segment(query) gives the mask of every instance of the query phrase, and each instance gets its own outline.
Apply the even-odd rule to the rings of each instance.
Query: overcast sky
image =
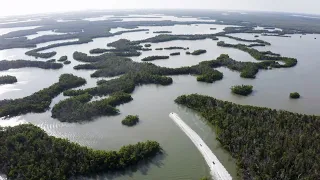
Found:
[[[161,9],[165,8],[176,9],[204,9],[227,10],[246,10],[269,11],[294,12],[316,14],[320,14],[320,0],[1,0],[0,9],[0,16],[43,13],[50,12],[57,12],[92,9],[139,9],[152,8]]]

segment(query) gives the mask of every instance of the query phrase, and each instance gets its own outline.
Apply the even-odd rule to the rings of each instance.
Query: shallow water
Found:
[[[286,56],[298,58],[298,64],[295,68],[265,70],[259,72],[254,80],[241,78],[238,72],[231,71],[225,68],[218,68],[224,75],[224,79],[211,84],[197,82],[195,77],[190,75],[180,76],[172,76],[173,84],[169,86],[147,85],[137,87],[132,94],[134,100],[129,103],[119,106],[121,114],[117,116],[107,117],[100,117],[91,122],[81,124],[71,123],[63,123],[51,118],[50,111],[39,114],[28,114],[8,120],[0,121],[0,125],[14,125],[20,122],[30,122],[39,126],[51,135],[68,139],[93,148],[102,150],[119,149],[121,146],[147,140],[155,140],[159,142],[166,153],[154,159],[152,163],[142,167],[135,171],[130,171],[115,175],[104,175],[92,177],[92,179],[102,178],[126,180],[131,179],[170,179],[174,180],[185,179],[198,179],[205,175],[209,175],[209,170],[203,158],[191,141],[172,121],[167,115],[171,112],[175,112],[194,130],[200,135],[232,176],[236,178],[236,168],[235,163],[228,153],[223,150],[215,139],[214,129],[191,110],[180,106],[174,103],[174,99],[180,95],[185,94],[197,93],[212,96],[218,99],[230,101],[240,104],[246,104],[280,109],[309,114],[319,114],[320,104],[318,103],[320,99],[319,92],[320,86],[318,82],[320,63],[318,63],[320,39],[320,35],[309,35],[303,36],[295,35],[290,38],[261,36],[258,38],[270,42],[272,46],[256,47],[260,50],[269,50]],[[70,73],[86,78],[89,83],[83,87],[94,87],[97,80],[89,77],[95,71],[75,71],[72,67],[80,63],[72,59],[73,51],[79,51],[88,53],[91,48],[107,48],[106,44],[122,38],[127,38],[131,40],[137,40],[155,36],[155,34],[142,32],[134,32],[106,38],[99,38],[87,44],[73,45],[51,49],[46,51],[58,51],[54,59],[66,54],[72,63],[59,70],[44,70],[33,68],[25,68],[0,72],[0,76],[7,74],[18,76],[18,83],[11,85],[0,86],[0,99],[17,98],[29,95],[58,81],[59,74]],[[166,60],[157,60],[152,63],[167,67],[177,67],[194,65],[204,60],[211,60],[225,52],[237,61],[256,61],[246,53],[235,49],[216,46],[217,41],[207,39],[195,41],[175,41],[160,43],[153,43],[150,48],[176,46],[190,47],[189,51],[200,49],[206,49],[208,53],[197,56],[185,55],[185,50],[178,50],[182,54]],[[254,86],[254,93],[247,97],[243,97],[231,94],[230,89],[234,84],[250,84]],[[133,128],[122,127],[121,120],[128,114],[139,115],[141,122]],[[139,57],[131,58],[135,61],[139,61],[144,57],[152,55],[166,55],[177,50],[170,50],[156,51],[146,51]],[[3,53],[9,51],[0,51],[1,59],[14,59],[20,57],[25,57],[24,53],[25,49],[13,49],[12,52],[17,52],[15,58],[11,57],[13,53]],[[289,100],[289,92],[298,91],[303,97],[298,100]],[[233,36],[244,38],[254,38],[254,34],[233,34]],[[65,99],[62,94],[53,100],[51,107],[60,100]],[[237,43],[237,41],[229,38],[218,38],[229,43]],[[185,26],[186,32],[189,26]],[[166,28],[157,27],[162,30]]]

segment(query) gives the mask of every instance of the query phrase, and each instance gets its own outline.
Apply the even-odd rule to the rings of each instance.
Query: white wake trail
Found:
[[[211,150],[200,137],[197,133],[190,128],[176,113],[170,113],[169,116],[191,140],[201,153],[203,156],[210,169],[212,177],[215,180],[232,180],[231,176],[213,153]]]

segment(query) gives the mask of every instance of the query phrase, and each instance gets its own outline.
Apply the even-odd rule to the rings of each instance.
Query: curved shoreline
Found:
[[[220,162],[218,159],[211,150],[200,137],[197,133],[190,128],[177,114],[172,112],[168,115],[191,140],[200,152],[209,166],[211,175],[214,180],[231,180],[232,178],[231,176]]]

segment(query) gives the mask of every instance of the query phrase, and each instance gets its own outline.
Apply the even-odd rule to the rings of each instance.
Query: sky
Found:
[[[27,14],[47,13],[56,12],[77,11],[81,10],[96,9],[98,10],[103,9],[170,9],[202,9],[225,10],[238,10],[261,11],[295,12],[299,13],[318,14],[320,13],[320,0],[195,0],[123,0],[1,0],[0,9],[0,16],[20,15]]]

